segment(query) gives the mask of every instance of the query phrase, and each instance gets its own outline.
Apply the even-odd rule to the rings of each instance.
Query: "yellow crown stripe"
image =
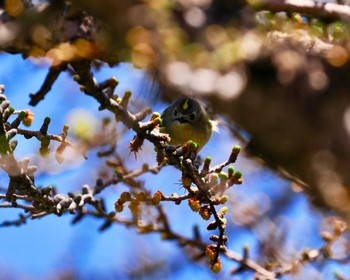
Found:
[[[188,109],[189,105],[188,103],[189,99],[186,99],[183,105],[182,106],[183,109],[186,110]]]

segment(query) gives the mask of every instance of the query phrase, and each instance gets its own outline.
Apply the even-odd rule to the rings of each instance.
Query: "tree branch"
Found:
[[[268,10],[274,12],[281,12],[281,11],[294,13],[294,12],[311,15],[317,17],[333,21],[337,20],[341,20],[345,22],[350,22],[350,7],[346,5],[342,5],[333,3],[324,3],[308,0],[301,1],[295,0],[263,0],[258,2],[258,4],[253,7],[259,10]]]

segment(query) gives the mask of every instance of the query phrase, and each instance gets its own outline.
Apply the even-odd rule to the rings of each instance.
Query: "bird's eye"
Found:
[[[173,112],[173,115],[176,117],[178,113],[177,109],[176,108]]]
[[[194,120],[196,115],[197,114],[193,113],[190,115],[190,120]]]

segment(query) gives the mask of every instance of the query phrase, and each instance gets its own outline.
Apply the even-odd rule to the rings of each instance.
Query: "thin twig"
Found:
[[[59,66],[55,66],[50,68],[48,73],[43,84],[39,90],[39,91],[34,94],[29,95],[31,99],[29,103],[30,105],[35,106],[42,100],[43,100],[45,96],[51,89],[53,85],[59,76],[61,72],[65,70],[67,66],[66,64],[60,64]]]

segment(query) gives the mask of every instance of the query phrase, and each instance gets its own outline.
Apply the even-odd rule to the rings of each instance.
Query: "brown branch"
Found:
[[[53,85],[59,76],[61,72],[65,70],[67,66],[67,64],[61,64],[61,65],[53,67],[50,68],[48,73],[43,84],[39,90],[35,94],[31,94],[29,95],[31,100],[30,100],[29,104],[33,106],[36,106],[40,101],[44,99],[45,95],[50,91]]]
[[[235,261],[244,265],[242,266],[256,272],[262,276],[269,280],[277,279],[276,274],[273,272],[269,271],[265,269],[254,261],[239,254],[233,251],[229,250],[223,254],[227,257],[227,258]],[[257,278],[255,279],[259,279],[261,278]]]
[[[68,141],[63,137],[61,135],[57,135],[45,133],[43,133],[39,130],[40,131],[34,131],[18,128],[16,128],[15,131],[16,134],[21,135],[22,135],[27,138],[30,138],[34,137],[40,141],[42,141],[43,138],[45,138],[59,142],[71,148],[79,153],[86,159],[87,159],[87,156],[83,153],[81,151],[78,146]]]
[[[311,15],[317,17],[333,21],[337,20],[341,20],[346,22],[350,22],[350,7],[346,5],[341,5],[333,3],[324,3],[308,0],[303,1],[293,0],[265,0],[257,2],[259,3],[253,8],[260,10],[268,10],[274,12],[282,12],[280,11],[289,12],[294,12]]]
[[[222,171],[222,169],[230,164],[235,163],[235,162],[237,159],[238,153],[239,153],[241,149],[238,145],[233,147],[230,155],[228,159],[224,162],[212,168],[210,168],[209,173],[218,173]]]
[[[148,172],[154,173],[158,173],[162,166],[155,165],[150,167],[146,164],[145,163],[141,169],[132,171],[122,175],[120,177],[116,178],[112,178],[101,183],[96,185],[94,189],[94,194],[97,194],[109,186],[118,184],[118,183],[127,181],[128,180],[142,175]]]
[[[17,208],[22,209],[26,211],[31,211],[35,210],[35,208],[31,206],[16,204],[12,204],[8,202],[3,202],[5,203],[0,204],[0,208]]]
[[[180,245],[186,245],[197,248],[204,251],[208,245],[200,240],[201,239],[195,238],[191,239],[177,233],[173,232],[167,219],[166,215],[161,207],[157,207],[159,212],[162,223],[163,223],[165,228],[158,230],[163,233],[166,233],[167,239],[173,240],[177,240]],[[252,260],[244,258],[243,256],[231,250],[228,250],[222,254],[228,258],[241,264],[244,262],[245,268],[252,270],[259,274],[266,279],[272,280],[277,278],[276,277],[275,273],[268,271],[258,264]]]
[[[27,220],[30,216],[31,215],[27,215],[19,214],[19,218],[17,220],[11,221],[5,221],[0,224],[0,227],[15,226],[19,226],[26,223]]]
[[[170,196],[165,196],[163,195],[162,197],[162,201],[172,201],[176,203],[174,204],[180,204],[182,201],[187,200],[192,196],[189,194],[184,195],[180,196],[176,195],[178,194],[174,194]]]

